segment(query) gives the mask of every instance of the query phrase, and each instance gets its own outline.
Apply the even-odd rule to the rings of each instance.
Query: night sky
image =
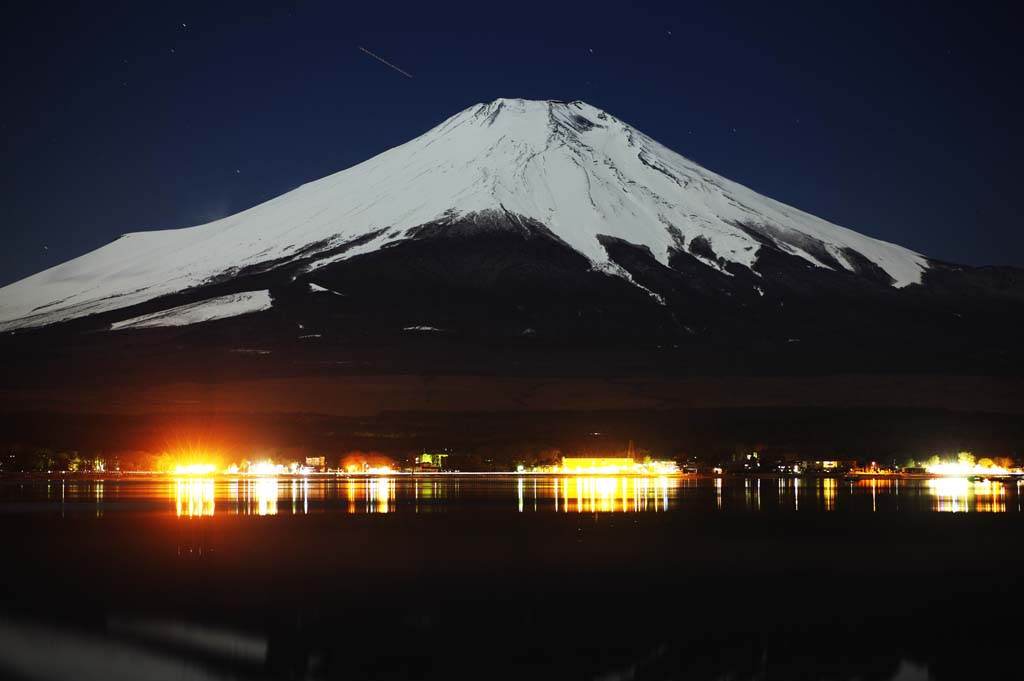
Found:
[[[1024,264],[1024,236],[1017,206],[1024,182],[1021,164],[1022,58],[1016,22],[993,11],[931,3],[852,4],[844,9],[818,2],[801,5],[718,3],[711,6],[568,3],[477,3],[458,9],[433,3],[186,3],[33,3],[6,8],[1,20],[5,104],[1,114],[3,204],[0,285],[94,249],[128,231],[189,226],[229,215],[402,143],[472,104],[501,97],[584,100],[634,125],[671,148],[736,181],[847,227],[944,259],[973,264]],[[359,50],[360,45],[414,76],[409,78]]]

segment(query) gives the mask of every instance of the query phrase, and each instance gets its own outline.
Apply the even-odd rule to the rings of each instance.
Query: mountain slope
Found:
[[[102,248],[0,289],[0,330],[39,326],[102,313],[106,324],[222,295],[267,288],[266,281],[248,281],[275,271],[278,288],[295,279],[337,278],[338,265],[368,256],[398,252],[427,236],[445,239],[457,234],[471,238],[496,231],[517,231],[542,238],[545,257],[552,255],[575,273],[587,270],[619,278],[660,305],[665,296],[619,262],[624,249],[638,249],[651,259],[644,272],[690,272],[685,287],[708,277],[707,290],[763,296],[771,258],[797,259],[815,270],[837,273],[895,290],[919,283],[933,266],[924,256],[832,224],[768,198],[700,167],[612,116],[582,102],[501,100],[468,108],[419,137],[356,166],[314,182],[228,218],[190,228],[128,234]],[[536,253],[515,262],[514,273],[534,268]],[[586,300],[589,285],[580,280],[577,301]],[[565,284],[565,276],[549,277],[548,284]],[[515,274],[517,286],[529,279]]]

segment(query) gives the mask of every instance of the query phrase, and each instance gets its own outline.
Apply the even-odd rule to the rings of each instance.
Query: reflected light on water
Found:
[[[365,480],[366,488],[367,512],[386,513],[390,512],[390,502],[392,495],[393,481],[389,478],[374,478]]]
[[[258,516],[340,512],[352,513],[447,512],[471,508],[483,499],[503,500],[509,512],[565,513],[668,512],[681,508],[753,513],[777,510],[886,513],[910,511],[943,512],[1020,512],[1024,487],[1016,482],[954,478],[903,480],[879,478],[844,480],[833,478],[731,478],[689,479],[647,476],[521,476],[511,477],[449,478],[353,477],[345,479],[285,478],[275,477],[219,479],[183,476],[162,481],[153,490],[136,484],[122,485],[108,481],[45,483],[38,493],[63,512],[85,508],[100,516],[128,500],[154,498],[170,501],[168,510],[181,518],[209,517],[216,513]]]
[[[891,498],[895,499],[899,493],[899,480],[895,479],[879,478],[869,478],[865,479],[857,480],[854,486],[859,490],[871,493],[871,509],[873,513],[878,511],[880,498]]]
[[[835,504],[837,481],[833,478],[825,478],[821,480],[822,497],[824,504],[824,509],[827,511],[833,511],[835,508]]]
[[[244,512],[249,515],[257,515],[261,516],[276,515],[278,511],[278,504],[279,484],[277,478],[259,478],[254,480],[250,479],[245,481],[244,502]]]
[[[744,480],[745,499],[747,510],[761,511],[761,478],[748,478]]]
[[[353,479],[348,479],[346,486],[346,495],[348,503],[348,512],[352,514],[356,513],[356,502],[357,496],[356,481]]]
[[[934,509],[941,512],[961,512],[967,510],[967,500],[970,484],[966,478],[941,478],[928,481],[928,486],[934,498]]]
[[[979,512],[1006,512],[1006,487],[1002,482],[985,481],[972,482],[966,478],[938,478],[927,481],[933,500],[933,509],[940,512],[966,512],[972,510]],[[973,496],[973,505],[970,503]]]
[[[1004,483],[999,482],[985,481],[975,482],[973,489],[976,503],[975,510],[979,512],[1006,512],[1006,502],[1005,498],[1006,490]]]
[[[291,500],[291,511],[293,515],[300,513],[304,515],[309,513],[310,484],[308,479],[304,478],[302,479],[293,479],[290,486]]]
[[[213,516],[215,511],[215,483],[214,479],[191,478],[187,479],[178,479],[174,481],[174,491],[176,503],[176,513],[178,517],[194,517]]]
[[[395,479],[386,477],[369,477],[364,479],[349,478],[344,485],[344,497],[347,502],[347,513],[354,514],[362,512],[369,513],[391,513],[397,510],[394,503],[397,498]],[[418,508],[419,499],[424,496],[430,497],[430,488],[422,489],[419,482],[415,481],[408,492],[413,498],[413,507]],[[323,496],[323,491],[314,494]]]
[[[607,476],[595,477],[573,476],[540,481],[535,480],[531,487],[532,507],[534,511],[544,507],[538,505],[538,499],[550,497],[553,503],[553,510],[565,512],[631,512],[669,510],[669,486],[675,486],[675,482],[666,477],[653,478],[641,477],[617,477]],[[521,477],[517,482],[518,511],[523,512],[526,507],[526,488]]]

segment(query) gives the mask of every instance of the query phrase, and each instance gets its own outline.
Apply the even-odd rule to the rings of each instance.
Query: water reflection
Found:
[[[291,479],[290,490],[291,513],[294,515],[300,513],[304,515],[310,513],[310,499],[318,500],[323,498],[323,486],[319,485],[311,487],[309,478]]]
[[[391,501],[395,496],[395,481],[390,478],[365,478],[361,479],[349,478],[345,484],[345,496],[350,514],[362,513],[388,513],[392,511]],[[418,503],[420,492],[418,484],[413,486],[413,492],[414,500]]]
[[[351,638],[319,640],[286,631],[285,635],[225,629],[196,618],[177,620],[114,615],[106,617],[105,627],[94,629],[9,618],[0,619],[0,647],[5,653],[4,663],[34,678],[67,678],[67,668],[75,668],[75,678],[184,680],[189,679],[274,678],[285,675],[269,661],[280,659],[281,650],[300,652],[299,663],[284,667],[290,679],[324,679],[304,666],[308,656],[361,672],[369,668],[354,665]],[[581,639],[579,632],[563,635],[571,644],[544,662],[562,678],[581,666],[602,671],[596,678],[682,678],[697,681],[723,680],[748,681],[781,678],[896,681],[926,681],[973,677],[981,634],[972,631],[965,646],[943,647],[944,641],[928,642],[923,634],[907,634],[908,643],[883,643],[864,650],[845,649],[815,633],[753,636],[747,634],[721,637],[696,645],[685,634],[653,613],[640,624],[645,635],[655,630],[662,641],[652,654],[649,645],[627,643],[613,649],[595,649],[583,665],[572,645]],[[427,666],[414,675],[384,654],[372,659],[374,678],[447,678],[490,663],[503,652],[497,635],[454,657],[442,648],[431,648]],[[1011,649],[997,649],[987,654],[985,668],[991,678],[1017,678],[1017,662]],[[526,656],[512,656],[502,663],[509,676],[528,678],[536,675],[536,663]],[[359,650],[380,651],[370,637],[355,639]],[[461,622],[441,630],[449,636],[467,635]],[[873,632],[860,622],[855,632],[870,636]],[[903,621],[908,629],[922,629],[919,621]],[[621,616],[622,610],[608,610],[611,617]]]
[[[390,509],[389,503],[393,493],[394,482],[389,478],[373,478],[365,481],[367,485],[366,502],[366,508],[367,512],[388,513]]]
[[[745,505],[747,510],[761,511],[761,478],[746,478],[744,481],[744,491]]]
[[[244,509],[246,514],[263,516],[276,515],[278,511],[278,502],[279,486],[277,478],[259,478],[254,480],[250,479],[245,481]]]
[[[933,497],[934,510],[942,512],[965,512],[969,511],[984,512],[1006,512],[1007,508],[1006,500],[1007,486],[1004,482],[987,480],[973,481],[963,478],[940,478],[926,481]]]
[[[215,511],[215,481],[211,479],[179,479],[174,481],[176,508],[177,517],[190,517],[213,516]]]
[[[679,510],[721,513],[793,512],[890,513],[898,512],[983,513],[1021,512],[1024,486],[1015,481],[950,478],[921,479],[810,477],[718,477],[566,476],[520,475],[516,476],[394,475],[386,477],[273,477],[70,480],[52,480],[0,486],[0,511],[5,501],[19,502],[19,509],[102,515],[123,509],[160,508],[186,519],[225,515],[271,516],[328,513],[372,514],[500,511],[516,513],[613,513],[668,512]]]
[[[637,477],[574,477],[533,480],[530,494],[532,511],[547,508],[549,500],[553,502],[553,510],[565,512],[632,512],[668,510],[669,502],[669,487],[677,487],[678,479]],[[518,482],[519,496],[519,511],[524,512],[523,481],[521,477]]]
[[[833,511],[835,507],[836,492],[837,482],[835,478],[824,478],[820,480],[821,488],[821,497],[826,511]]]

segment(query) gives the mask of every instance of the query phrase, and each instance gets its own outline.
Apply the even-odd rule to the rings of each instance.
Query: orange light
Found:
[[[274,476],[288,473],[287,467],[279,464],[276,464],[269,460],[250,464],[248,470],[249,475],[264,476]]]
[[[187,441],[180,440],[169,444],[163,451],[157,466],[159,470],[177,475],[188,476],[204,476],[218,473],[224,459],[219,450],[198,441]]]
[[[213,464],[206,463],[204,464],[198,464],[178,465],[174,470],[174,475],[193,476],[208,476],[215,473],[218,468]]]

